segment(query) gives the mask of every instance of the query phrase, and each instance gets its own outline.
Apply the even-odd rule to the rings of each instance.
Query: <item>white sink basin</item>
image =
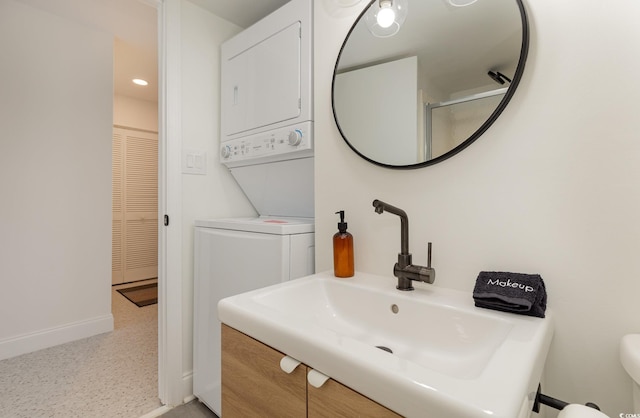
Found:
[[[553,332],[552,320],[548,312],[545,319],[503,313],[474,307],[471,294],[427,285],[408,293],[395,290],[396,278],[359,273],[351,279],[338,279],[328,272],[261,289],[222,300],[218,308],[221,321],[289,355],[397,412],[408,417],[497,417],[510,418],[529,417]],[[378,346],[390,348],[393,354],[380,350]]]

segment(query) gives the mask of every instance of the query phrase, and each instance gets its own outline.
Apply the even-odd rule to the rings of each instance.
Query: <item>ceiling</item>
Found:
[[[243,28],[246,28],[277,9],[288,2],[290,0],[189,0],[192,2],[224,19],[233,23]]]
[[[114,94],[149,101],[157,101],[158,82],[157,65],[157,13],[153,0],[18,0],[24,3],[62,17],[95,27],[113,34],[114,38]],[[212,13],[241,27],[246,28],[283,5],[290,0],[189,0],[193,3]],[[136,86],[130,81],[134,78],[141,78],[148,81],[149,85],[145,87]]]

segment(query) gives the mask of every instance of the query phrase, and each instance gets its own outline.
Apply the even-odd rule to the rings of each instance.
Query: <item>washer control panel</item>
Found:
[[[312,136],[312,122],[307,122],[277,129],[240,138],[224,141],[221,146],[220,153],[220,162],[229,165],[246,165],[256,163],[275,161],[293,158],[300,158],[313,155]]]

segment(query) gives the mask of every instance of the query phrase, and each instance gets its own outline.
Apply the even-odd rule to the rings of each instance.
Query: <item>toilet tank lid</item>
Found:
[[[636,383],[640,384],[640,334],[628,334],[621,339],[620,350],[620,359],[624,368]]]

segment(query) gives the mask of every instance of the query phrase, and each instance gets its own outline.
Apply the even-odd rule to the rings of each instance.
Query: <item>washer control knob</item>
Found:
[[[230,157],[231,153],[231,148],[227,145],[225,145],[221,147],[221,149],[220,154],[223,159],[226,159]]]
[[[289,133],[288,140],[289,145],[294,146],[296,146],[300,144],[302,140],[302,132],[299,130],[294,130]]]

